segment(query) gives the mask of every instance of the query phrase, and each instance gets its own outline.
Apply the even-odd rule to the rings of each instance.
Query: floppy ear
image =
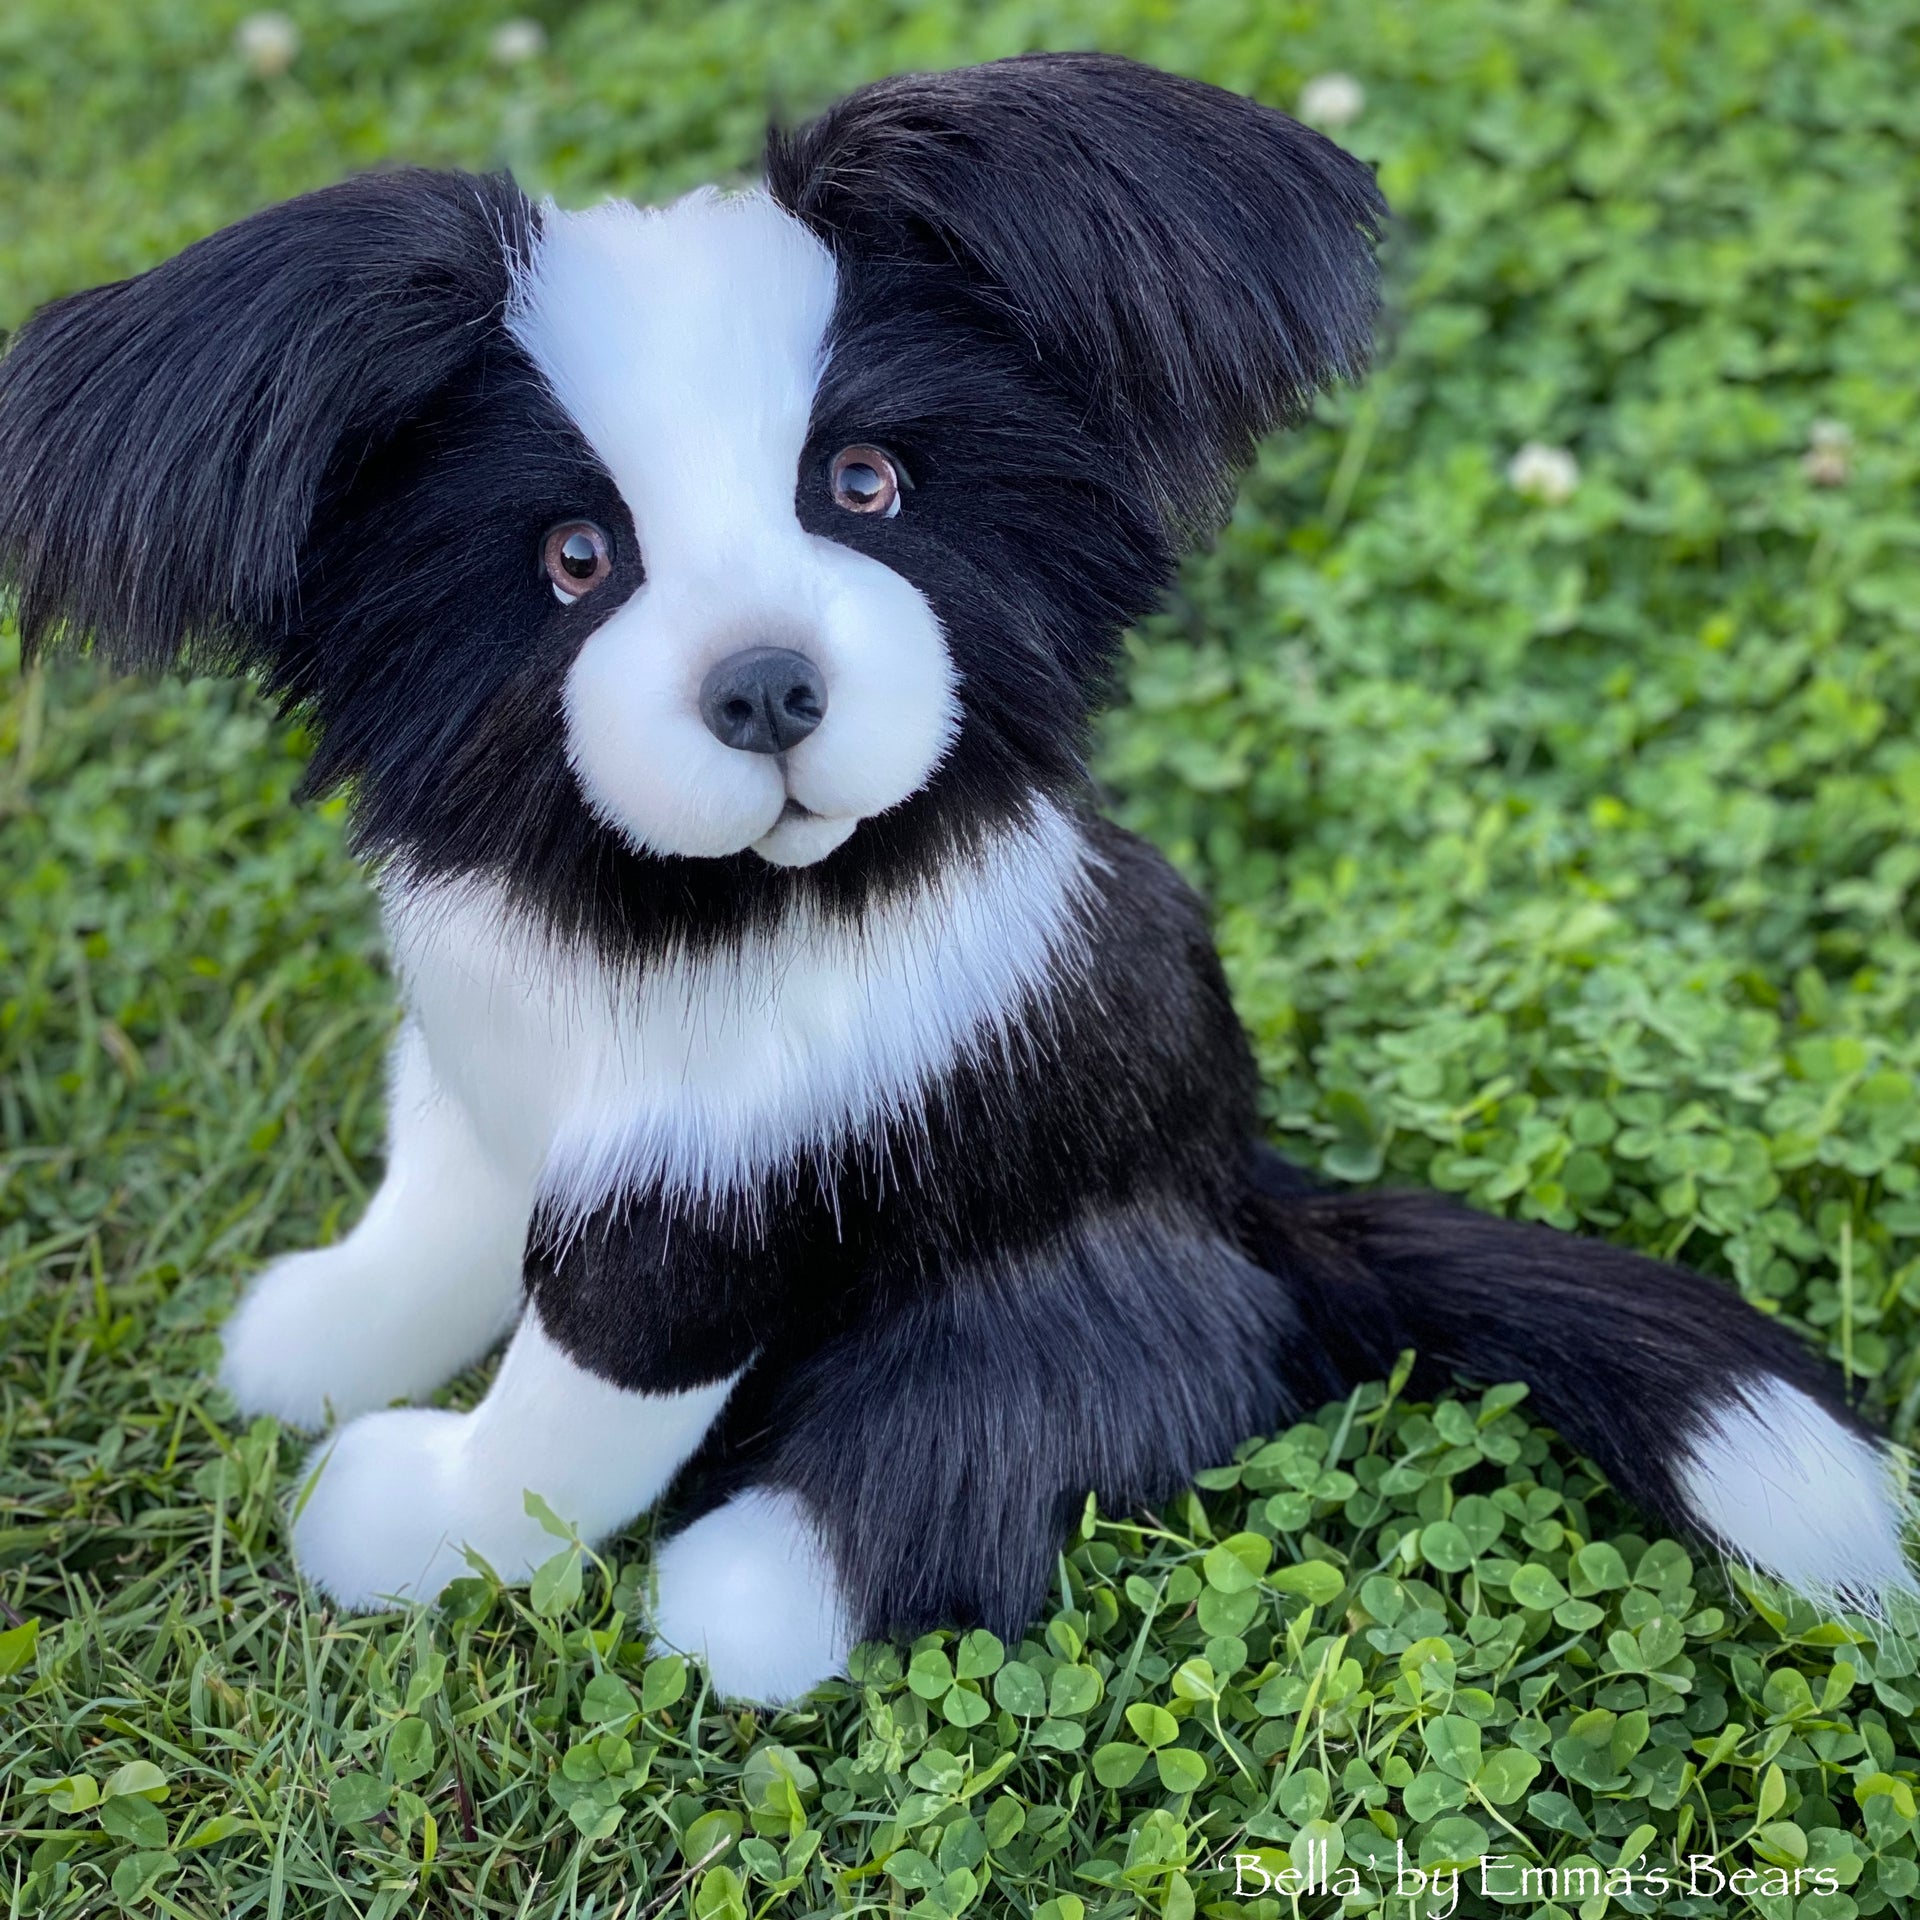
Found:
[[[209,658],[234,660],[292,604],[298,554],[328,470],[356,459],[487,344],[507,299],[512,268],[530,245],[533,211],[509,178],[413,171],[361,177],[264,211],[200,241],[145,275],[54,302],[25,323],[0,364],[0,580],[17,589],[22,639],[29,649],[55,633],[88,638],[123,665],[165,666],[189,644]]]
[[[1374,249],[1386,211],[1370,170],[1317,133],[1238,95],[1109,55],[1031,54],[962,70],[889,78],[857,91],[794,134],[770,136],[767,182],[775,197],[822,236],[844,265],[911,271],[983,309],[1073,390],[1088,419],[1135,457],[1171,519],[1189,527],[1218,511],[1258,435],[1302,412],[1319,387],[1363,369],[1378,301]]]

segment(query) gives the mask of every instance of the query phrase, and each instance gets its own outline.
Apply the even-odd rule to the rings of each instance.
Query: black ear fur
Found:
[[[1300,414],[1320,387],[1364,368],[1379,297],[1374,252],[1386,211],[1369,169],[1318,134],[1244,97],[1116,57],[1094,54],[1032,54],[957,71],[888,78],[857,91],[796,132],[769,136],[769,189],[828,242],[845,265],[916,269],[947,299],[973,297],[1074,391],[1087,418],[1134,458],[1177,528],[1203,523],[1227,502],[1231,479],[1260,434]]]
[[[507,301],[512,263],[529,248],[535,213],[511,179],[412,170],[364,176],[263,211],[207,238],[139,277],[52,302],[24,325],[0,365],[0,581],[17,589],[22,637],[29,650],[55,633],[92,640],[119,664],[169,665],[187,644],[216,659],[246,658],[253,635],[289,608],[298,553],[328,469],[357,458],[482,348]]]

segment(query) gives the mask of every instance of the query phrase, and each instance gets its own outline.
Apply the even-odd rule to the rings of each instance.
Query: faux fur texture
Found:
[[[373,175],[255,215],[140,278],[56,303],[0,359],[0,558],[32,645],[62,633],[130,665],[242,664],[313,721],[315,785],[350,784],[357,844],[378,869],[408,1021],[397,1046],[388,1180],[344,1243],[270,1268],[233,1319],[223,1377],[240,1405],[313,1426],[339,1416],[293,1536],[308,1575],[350,1605],[431,1593],[474,1552],[515,1578],[547,1549],[527,1489],[597,1536],[678,1485],[686,1527],[660,1555],[657,1632],[709,1660],[722,1692],[786,1700],[834,1669],[855,1637],[979,1621],[1013,1634],[1041,1600],[1061,1537],[1090,1488],[1110,1508],[1161,1497],[1237,1443],[1419,1349],[1423,1383],[1510,1377],[1650,1511],[1798,1584],[1874,1607],[1906,1585],[1904,1490],[1823,1364],[1724,1288],[1604,1245],[1481,1216],[1426,1194],[1323,1192],[1259,1143],[1254,1070],[1196,900],[1158,855],[1099,818],[1083,747],[1126,626],[1154,605],[1256,441],[1366,359],[1383,207],[1367,168],[1281,114],[1213,88],[1099,55],[1042,55],[868,86],[770,147],[764,188],[651,210],[536,208],[504,177]],[[805,723],[733,734],[705,690],[771,647],[800,662]],[[499,1376],[473,1414],[384,1407],[428,1391],[518,1318]],[[881,513],[835,483],[844,451],[891,491]]]

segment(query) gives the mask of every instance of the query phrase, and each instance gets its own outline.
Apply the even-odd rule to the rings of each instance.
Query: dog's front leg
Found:
[[[505,1580],[521,1580],[556,1546],[527,1508],[526,1494],[535,1493],[591,1543],[651,1507],[702,1440],[776,1315],[786,1269],[779,1253],[746,1248],[727,1221],[677,1218],[656,1204],[620,1199],[583,1224],[533,1232],[526,1257],[527,1308],[488,1394],[472,1413],[401,1409],[365,1414],[316,1451],[292,1528],[296,1557],[309,1579],[348,1606],[370,1607],[395,1596],[429,1600],[477,1554]]]
[[[363,1219],[341,1244],[282,1258],[255,1282],[225,1328],[221,1379],[244,1413],[270,1413],[292,1426],[310,1428],[428,1392],[486,1352],[511,1324],[519,1303],[522,1257],[535,1170],[508,1164],[482,1144],[462,1106],[436,1083],[419,1031],[409,1022],[395,1041],[392,1059],[388,1169]]]
[[[574,1361],[543,1326],[537,1308],[528,1309],[491,1389],[473,1413],[400,1408],[363,1415],[317,1449],[292,1529],[296,1555],[304,1575],[348,1608],[371,1609],[393,1598],[432,1600],[449,1580],[469,1570],[469,1549],[507,1581],[524,1580],[557,1544],[527,1509],[526,1494],[534,1491],[592,1542],[649,1508],[703,1436],[732,1388],[733,1375],[676,1393],[626,1391]]]

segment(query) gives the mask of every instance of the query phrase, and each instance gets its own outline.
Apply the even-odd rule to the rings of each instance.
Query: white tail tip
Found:
[[[1917,1592],[1902,1540],[1913,1513],[1904,1470],[1894,1452],[1843,1427],[1805,1393],[1778,1378],[1765,1377],[1742,1383],[1731,1400],[1714,1410],[1688,1444],[1677,1473],[1682,1497],[1701,1526],[1735,1557],[1810,1597],[1832,1599],[1881,1617],[1894,1594]]]

